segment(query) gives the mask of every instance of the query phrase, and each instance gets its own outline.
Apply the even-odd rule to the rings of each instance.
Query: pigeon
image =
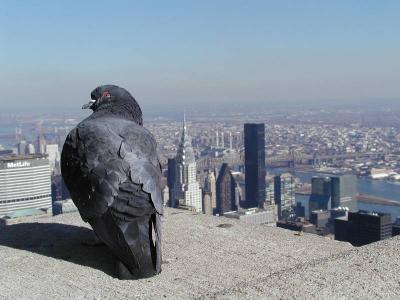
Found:
[[[77,125],[67,136],[61,155],[61,172],[66,185],[82,219],[90,224],[97,238],[110,249],[115,259],[115,276],[120,279],[137,279],[151,277],[161,272],[161,218],[163,214],[163,204],[161,190],[161,166],[157,155],[156,142],[152,134],[143,127],[142,111],[133,96],[126,89],[113,85],[102,85],[92,91],[90,102],[81,108],[94,110],[92,114]]]

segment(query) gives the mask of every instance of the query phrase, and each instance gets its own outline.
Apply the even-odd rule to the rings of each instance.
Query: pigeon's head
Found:
[[[142,112],[140,107],[133,96],[125,89],[114,85],[103,85],[94,89],[91,93],[91,100],[81,108],[86,109],[91,109],[95,112],[100,112],[112,114],[117,115],[130,119],[134,121],[140,125],[143,125]]]

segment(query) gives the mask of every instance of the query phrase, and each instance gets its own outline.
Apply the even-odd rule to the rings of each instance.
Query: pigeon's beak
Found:
[[[97,100],[90,100],[88,103],[82,106],[82,109],[89,109],[93,106],[96,101]]]

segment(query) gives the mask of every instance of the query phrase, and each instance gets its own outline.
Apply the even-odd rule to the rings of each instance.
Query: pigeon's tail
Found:
[[[161,251],[161,217],[158,213],[154,213],[151,218],[150,234],[151,242],[152,240],[151,247],[153,264],[157,275],[161,272],[161,264],[162,260]]]
[[[103,242],[109,246],[116,258],[116,274],[119,279],[137,279],[153,276],[161,272],[161,217],[154,207],[149,194],[143,191],[141,185],[126,181],[120,185],[118,194],[106,213],[101,218],[93,220],[90,223],[96,233]]]
[[[147,222],[141,217],[142,221],[138,222],[136,220],[132,221],[128,225],[131,229],[135,227],[142,233],[142,241],[140,246],[132,242],[129,246],[130,257],[127,259],[123,259],[123,255],[115,255],[115,273],[116,277],[122,280],[126,280],[144,278],[153,276],[161,272],[161,217],[157,212],[148,217]],[[147,238],[149,247],[147,248],[144,242]]]

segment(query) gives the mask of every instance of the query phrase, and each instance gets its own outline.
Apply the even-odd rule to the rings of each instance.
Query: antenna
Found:
[[[185,132],[186,130],[186,108],[184,108],[183,121],[183,128]]]

